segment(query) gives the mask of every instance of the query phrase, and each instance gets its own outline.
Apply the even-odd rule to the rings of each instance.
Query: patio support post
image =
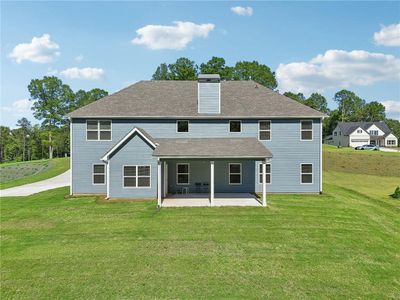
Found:
[[[262,206],[265,207],[267,206],[266,195],[266,162],[265,159],[262,163]]]
[[[162,177],[161,161],[162,160],[158,159],[157,164],[157,201],[158,207],[161,207],[162,201],[161,203],[162,197],[162,186],[161,181],[162,183]]]
[[[214,206],[214,161],[210,161],[210,205],[213,206]]]
[[[166,161],[164,161],[164,174],[163,178],[164,180],[163,182],[164,186],[163,193],[163,197],[166,197],[168,192],[168,166]]]

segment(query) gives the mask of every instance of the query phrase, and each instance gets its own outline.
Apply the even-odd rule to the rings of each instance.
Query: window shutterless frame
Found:
[[[301,163],[300,166],[300,184],[313,184],[314,182],[314,178],[313,173],[314,175],[314,170],[313,163]],[[302,166],[304,165],[311,165],[311,172],[303,172],[302,170]],[[303,182],[302,175],[311,175],[311,182]]]
[[[241,185],[242,183],[242,164],[240,163],[229,163],[228,168],[228,174],[229,178],[228,179],[229,185]],[[232,183],[231,180],[231,175],[239,175],[240,181],[239,183]],[[231,172],[231,165],[239,165],[240,171],[238,172]]]
[[[190,131],[190,121],[188,120],[176,120],[176,132],[179,133],[189,133]],[[187,122],[187,131],[179,131],[179,122]]]
[[[242,131],[242,121],[240,120],[229,120],[228,125],[229,134],[230,133],[241,133]],[[239,131],[231,131],[231,123],[232,123],[235,122],[239,123]]]
[[[95,163],[93,164],[92,165],[92,185],[105,185],[106,183],[106,164],[102,163]],[[104,176],[104,179],[102,183],[95,183],[95,179],[94,179],[96,175],[100,176]],[[95,166],[103,166],[103,172],[95,172]]]
[[[300,120],[300,141],[313,141],[313,120]],[[311,139],[303,139],[302,137],[302,133],[304,132],[311,132]],[[306,122],[311,122],[311,129],[303,129],[303,123]],[[322,127],[322,124],[321,125]]]
[[[271,126],[271,120],[260,120],[258,123],[258,140],[263,140],[270,141],[272,139]],[[261,133],[269,133],[269,138],[267,139],[262,139],[261,137]],[[270,129],[262,129],[261,127],[261,123],[268,123],[269,126],[267,127]]]
[[[112,141],[112,121],[110,120],[100,120],[96,119],[96,120],[89,119],[87,120],[86,121],[86,141],[92,142],[93,141]],[[110,122],[110,129],[101,129],[100,126],[100,122]],[[110,139],[100,139],[101,134],[102,130],[104,132],[110,132]],[[97,139],[88,139],[88,132],[97,132]],[[95,129],[88,129],[88,123],[90,122],[97,122],[97,128]]]
[[[266,163],[266,184],[271,184],[272,180],[272,174],[271,165],[270,163]],[[258,172],[259,184],[262,184],[262,163],[260,163],[259,166]]]
[[[151,166],[149,165],[123,165],[122,168],[122,187],[125,189],[141,189],[145,188],[146,189],[151,188]],[[139,178],[149,178],[149,185],[147,186],[138,186]],[[135,186],[125,186],[125,178],[132,178],[135,177]],[[125,175],[125,167],[135,167],[135,175]],[[149,169],[149,175],[139,175],[139,167],[148,167]]]
[[[190,185],[190,164],[188,163],[177,163],[176,166],[176,184],[179,185]],[[179,182],[179,175],[186,175],[188,180],[186,181],[188,182]],[[179,172],[179,166],[182,165],[187,166],[187,172]]]

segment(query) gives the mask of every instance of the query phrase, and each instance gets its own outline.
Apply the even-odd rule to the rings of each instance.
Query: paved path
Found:
[[[46,180],[40,181],[33,183],[15,187],[2,190],[0,190],[0,197],[17,196],[26,196],[34,194],[40,192],[60,187],[69,186],[70,184],[70,170],[69,170],[59,175]]]
[[[399,150],[390,148],[381,147],[379,148],[381,151],[388,152],[400,152]]]

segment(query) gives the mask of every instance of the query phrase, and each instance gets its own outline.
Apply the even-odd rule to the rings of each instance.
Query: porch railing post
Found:
[[[162,174],[161,161],[162,160],[158,159],[157,164],[157,201],[158,207],[161,207],[162,203],[162,183],[161,185],[162,179]]]
[[[213,206],[214,204],[214,161],[210,161],[210,205]]]
[[[266,195],[266,163],[264,160],[262,163],[262,206],[267,206]]]

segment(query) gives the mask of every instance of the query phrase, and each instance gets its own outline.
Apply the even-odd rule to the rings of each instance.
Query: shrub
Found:
[[[400,199],[400,186],[399,186],[394,190],[396,191],[392,194],[390,196],[395,199]]]

